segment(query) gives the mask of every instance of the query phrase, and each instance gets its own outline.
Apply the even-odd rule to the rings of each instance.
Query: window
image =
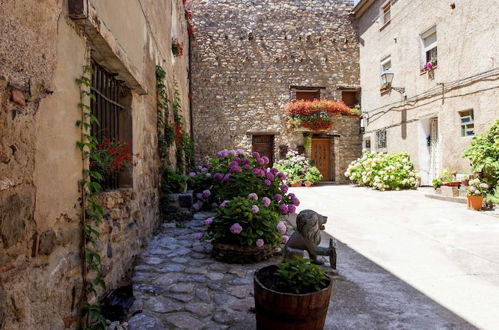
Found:
[[[385,148],[387,147],[386,134],[386,129],[384,129],[376,131],[376,148],[381,149],[381,148]]]
[[[342,100],[347,106],[352,107],[356,106],[359,103],[357,97],[357,92],[355,91],[343,91],[341,92],[342,96]]]
[[[474,130],[474,115],[473,110],[469,110],[467,111],[463,111],[459,112],[461,125],[461,135],[462,137],[473,136],[475,135]]]
[[[381,10],[381,19],[382,27],[383,27],[389,23],[391,19],[391,1],[387,1],[386,3],[382,5]]]
[[[92,136],[96,137],[99,143],[103,143],[106,139],[118,139],[125,142],[131,147],[132,135],[131,115],[129,109],[125,104],[130,104],[131,98],[129,90],[125,87],[123,83],[117,80],[113,74],[109,72],[92,60],[92,79],[91,90],[95,97],[90,104],[92,113],[97,119],[99,124],[92,124],[91,131]],[[108,174],[102,183],[103,189],[115,189],[131,184],[131,171],[127,172]]]
[[[433,68],[437,63],[437,36],[436,25],[425,32],[421,36],[421,49],[422,47],[421,62],[422,67],[424,70],[429,62]]]
[[[371,138],[368,138],[364,140],[364,149],[371,151]]]
[[[312,90],[310,91],[296,91],[296,100],[308,100],[312,101],[315,99],[320,99],[320,91],[318,90]]]

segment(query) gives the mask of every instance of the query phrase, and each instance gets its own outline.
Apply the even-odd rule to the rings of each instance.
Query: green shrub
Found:
[[[499,120],[498,118],[489,130],[478,136],[473,137],[473,139],[468,149],[464,152],[464,156],[470,160],[473,171],[481,173],[482,179],[492,188],[496,186],[499,180]]]
[[[327,285],[328,279],[324,270],[313,264],[309,263],[309,260],[297,256],[293,259],[287,259],[282,263],[278,265],[278,269],[275,274],[278,278],[278,287],[280,292],[284,292],[300,294],[308,293],[322,290]]]
[[[172,170],[168,168],[164,168],[162,172],[161,185],[161,190],[162,194],[180,193],[184,191],[186,187],[188,178],[187,176],[177,173]]]
[[[312,166],[308,168],[304,176],[304,180],[307,181],[315,183],[319,182],[322,180],[323,176],[320,172],[315,166]]]

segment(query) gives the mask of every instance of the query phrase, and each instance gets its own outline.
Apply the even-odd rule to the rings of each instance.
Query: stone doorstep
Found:
[[[438,194],[425,194],[425,197],[435,199],[452,202],[458,203],[467,204],[467,198],[465,197],[451,197]]]

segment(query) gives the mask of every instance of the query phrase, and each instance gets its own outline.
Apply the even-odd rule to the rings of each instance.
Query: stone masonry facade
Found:
[[[198,156],[210,155],[222,148],[252,149],[252,135],[274,135],[274,149],[275,159],[279,159],[279,149],[296,149],[303,144],[303,132],[293,130],[286,127],[286,117],[283,113],[286,103],[296,98],[296,91],[305,88],[320,89],[320,98],[341,100],[344,89],[358,92],[359,81],[358,48],[355,27],[349,14],[353,7],[353,2],[348,0],[305,0],[301,1],[283,0],[239,1],[217,0],[210,1],[192,0],[195,30],[192,52],[192,67],[194,134]],[[358,121],[341,120],[345,125],[337,125],[326,135],[335,136],[336,150],[341,150],[342,154],[332,155],[335,163],[339,163],[336,169],[343,168],[360,154],[361,144]],[[335,170],[336,180],[345,182],[345,178]]]
[[[159,163],[157,133],[157,104],[155,66],[160,65],[166,70],[168,94],[172,97],[176,81],[180,96],[185,126],[189,131],[188,66],[188,36],[182,1],[160,0],[143,7],[143,1],[127,0],[116,2],[69,0],[28,1],[6,0],[0,2],[0,134],[0,326],[1,330],[34,329],[76,329],[81,327],[82,283],[81,239],[82,235],[82,196],[79,187],[84,163],[75,143],[81,139],[81,131],[74,123],[81,118],[79,88],[75,82],[92,59],[126,85],[130,91],[126,108],[131,120],[129,135],[135,153],[141,153],[127,185],[100,195],[106,210],[97,249],[102,257],[102,271],[108,291],[122,284],[137,255],[159,224]],[[171,49],[172,37],[184,43],[185,53],[183,57],[173,57]]]

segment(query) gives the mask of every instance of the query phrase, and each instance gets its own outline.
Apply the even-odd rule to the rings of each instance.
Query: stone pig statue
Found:
[[[316,258],[320,255],[329,256],[331,267],[336,270],[336,250],[334,244],[334,240],[330,238],[329,247],[320,247],[321,237],[321,230],[325,229],[324,225],[327,221],[327,217],[323,216],[312,210],[303,210],[298,214],[296,222],[297,228],[288,241],[284,249],[284,258],[289,258],[295,255],[303,256],[303,251],[307,251],[312,262],[316,264],[322,264],[324,263]]]

